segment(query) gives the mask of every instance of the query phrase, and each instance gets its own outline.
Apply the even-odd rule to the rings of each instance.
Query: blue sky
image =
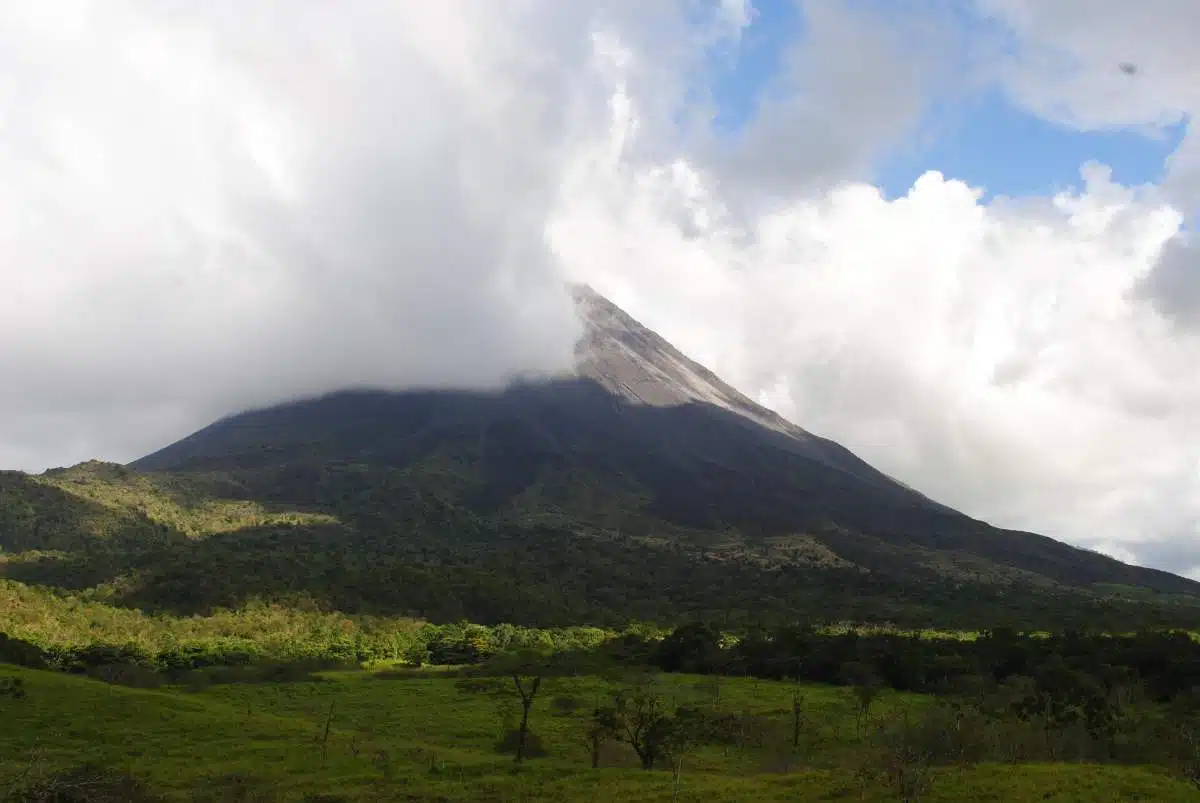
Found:
[[[779,71],[788,45],[804,34],[804,22],[794,0],[754,0],[755,18],[751,25],[745,30],[741,44],[732,59],[723,53],[713,57],[711,90],[716,106],[718,129],[726,132],[735,131],[753,117],[758,95]]]
[[[1112,167],[1114,181],[1127,185],[1159,182],[1167,157],[1177,148],[1185,130],[1182,122],[1156,139],[1128,130],[1081,133],[1030,115],[1011,104],[999,89],[992,89],[960,106],[934,111],[930,120],[941,132],[928,146],[895,153],[883,161],[876,178],[889,197],[903,195],[917,177],[931,168],[985,190],[985,199],[999,195],[1012,196],[1045,195],[1080,185],[1079,166],[1092,159]]]
[[[1049,194],[1080,185],[1080,166],[1089,161],[1098,161],[1111,167],[1114,180],[1125,185],[1155,183],[1161,178],[1167,157],[1177,148],[1186,130],[1182,122],[1155,138],[1133,131],[1079,132],[1032,115],[1015,106],[998,87],[929,110],[917,134],[888,153],[880,154],[873,178],[889,199],[904,195],[918,176],[931,169],[985,190],[984,198]],[[795,0],[754,0],[756,15],[734,57],[714,58],[712,91],[717,110],[717,129],[732,135],[754,117],[757,96],[780,70],[787,47],[805,34],[804,18]],[[871,3],[897,7],[912,0],[865,0]],[[959,16],[965,25],[982,26],[964,13]]]

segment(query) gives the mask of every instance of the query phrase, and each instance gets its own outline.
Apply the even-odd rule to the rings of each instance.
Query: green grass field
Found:
[[[671,801],[673,778],[669,770],[642,771],[628,747],[611,745],[599,770],[592,770],[581,718],[556,711],[555,698],[570,694],[587,703],[605,692],[604,682],[590,677],[558,681],[538,697],[531,721],[548,754],[519,766],[495,748],[505,715],[503,698],[460,690],[453,677],[379,676],[364,672],[325,673],[322,682],[220,685],[193,691],[177,688],[139,690],[63,674],[5,668],[0,674],[23,678],[27,696],[0,702],[0,768],[9,787],[22,775],[91,762],[125,768],[157,792],[176,800],[297,800],[324,794],[325,800],[566,801]],[[678,799],[696,801],[897,800],[897,793],[879,785],[864,787],[853,772],[861,741],[851,692],[839,688],[804,687],[804,748],[785,761],[780,746],[706,747],[686,755]],[[939,768],[924,801],[1187,801],[1199,799],[1193,787],[1154,769],[1073,764],[1024,764]],[[720,705],[727,710],[756,715],[779,728],[781,744],[788,743],[793,687],[787,684],[725,678],[720,683]],[[670,696],[685,699],[712,692],[711,679],[674,675],[663,680]],[[892,694],[883,696],[871,713],[876,717],[925,700]],[[329,738],[322,739],[332,706]]]

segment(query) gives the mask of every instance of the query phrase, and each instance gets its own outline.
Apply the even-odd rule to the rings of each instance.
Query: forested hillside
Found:
[[[517,502],[491,514],[460,503],[471,487],[470,474],[434,461],[405,469],[301,466],[252,472],[149,474],[98,462],[34,477],[13,473],[0,475],[0,569],[9,580],[68,591],[118,606],[183,615],[241,606],[254,599],[359,614],[553,626],[588,625],[619,627],[636,620],[669,625],[693,616],[735,627],[787,621],[891,623],[910,627],[1019,627],[1190,625],[1197,611],[1189,597],[1135,588],[1121,598],[1110,589],[1068,586],[1016,569],[997,575],[966,559],[902,566],[903,571],[871,570],[847,547],[839,554],[817,536],[773,537],[701,530],[656,520],[638,509],[634,492],[611,494],[588,476],[568,475],[557,489],[541,483],[525,490]],[[554,503],[571,494],[597,510],[589,516]],[[865,538],[837,530],[842,543],[868,548]]]

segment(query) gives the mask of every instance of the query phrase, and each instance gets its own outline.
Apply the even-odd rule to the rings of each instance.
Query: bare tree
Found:
[[[870,666],[858,663],[850,663],[845,668],[845,679],[852,688],[852,692],[856,705],[856,730],[861,734],[862,726],[882,690],[882,681]]]
[[[515,761],[521,763],[527,758],[530,742],[530,720],[534,704],[549,679],[571,673],[573,668],[569,662],[559,656],[531,650],[521,650],[516,652],[500,654],[478,668],[459,683],[459,688],[465,691],[488,693],[502,698],[515,699],[519,702],[520,714],[515,736]]]
[[[804,698],[799,686],[793,687],[792,700],[792,723],[791,742],[793,751],[799,749],[803,720],[803,706]]]

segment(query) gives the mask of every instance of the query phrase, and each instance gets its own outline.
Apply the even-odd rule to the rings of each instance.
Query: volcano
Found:
[[[876,469],[839,444],[803,429],[746,397],[593,290],[580,286],[571,289],[583,328],[570,375],[517,382],[502,390],[348,390],[232,415],[119,470],[182,494],[192,506],[231,500],[300,516],[292,523],[250,521],[187,544],[183,556],[160,548],[152,562],[142,557],[137,574],[145,604],[180,608],[237,603],[249,595],[307,594],[339,609],[548,624],[680,617],[874,619],[925,625],[1002,621],[1042,626],[1095,621],[1119,610],[1143,620],[1194,614],[1200,599],[1198,584],[1165,572],[1137,567],[1036,534],[996,528],[944,506]],[[219,592],[194,596],[213,585],[214,566],[224,566]]]

